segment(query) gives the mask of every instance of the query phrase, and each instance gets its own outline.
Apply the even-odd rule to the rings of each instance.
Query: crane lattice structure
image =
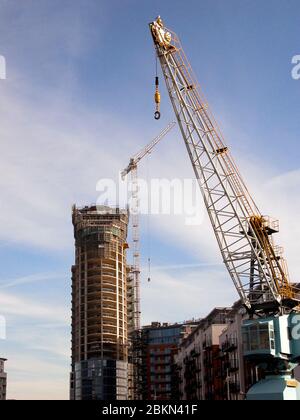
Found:
[[[151,153],[154,148],[176,124],[176,122],[170,122],[166,128],[162,130],[160,134],[151,141],[148,145],[138,152],[135,156],[131,158],[127,167],[120,173],[123,180],[130,172],[131,176],[131,203],[130,208],[132,231],[132,241],[133,245],[132,249],[133,259],[133,265],[131,271],[133,275],[134,289],[134,330],[140,330],[140,245],[139,222],[139,188],[137,168],[140,161],[147,155]]]
[[[249,192],[234,161],[197,82],[177,35],[165,27],[160,17],[149,25],[168,91],[195,174],[200,186],[203,197],[214,232],[225,264],[243,303],[250,314],[278,313],[282,311],[289,311],[298,305],[300,300],[300,292],[290,284],[285,262],[279,248],[274,245],[272,235],[280,230],[277,221],[261,214]]]

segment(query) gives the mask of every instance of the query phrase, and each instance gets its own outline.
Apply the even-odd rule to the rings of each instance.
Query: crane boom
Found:
[[[206,102],[176,34],[165,27],[159,16],[154,22],[150,23],[150,28],[158,58],[160,62],[169,95],[195,174],[198,180],[211,223],[225,264],[243,303],[250,313],[278,313],[283,308],[288,311],[299,304],[300,293],[290,284],[284,261],[274,244],[272,235],[278,231],[278,222],[261,214],[250,194],[223,138],[219,128]]]
[[[176,124],[176,122],[170,122],[167,126],[167,127],[162,130],[158,136],[153,139],[150,143],[138,152],[135,156],[131,158],[129,163],[127,167],[121,172],[122,179],[124,179],[134,168],[140,161],[142,159],[154,149],[154,148],[162,139]]]
[[[130,172],[131,176],[131,223],[132,227],[133,257],[133,264],[131,270],[133,276],[134,292],[134,305],[133,322],[135,331],[140,329],[140,249],[139,226],[139,190],[137,168],[138,163],[148,154],[154,149],[154,148],[176,124],[176,122],[170,122],[165,129],[162,130],[158,136],[154,138],[151,142],[130,159],[128,166],[120,173],[123,180]]]

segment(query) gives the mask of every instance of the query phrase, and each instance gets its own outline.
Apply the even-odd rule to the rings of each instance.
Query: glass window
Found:
[[[256,325],[252,325],[249,330],[250,334],[249,333],[250,346],[250,350],[253,351],[257,350],[259,349],[258,332],[258,328]]]
[[[243,334],[243,343],[245,351],[270,350],[270,342],[272,338],[269,331],[269,323],[261,323],[250,326],[244,329]],[[274,337],[274,331],[273,333],[273,339]]]
[[[243,341],[244,351],[250,351],[250,344],[249,337],[249,333],[248,329],[243,331]]]
[[[269,333],[268,324],[264,325],[265,324],[261,324],[259,330],[259,335],[260,341],[259,346],[261,350],[270,348],[269,337]]]

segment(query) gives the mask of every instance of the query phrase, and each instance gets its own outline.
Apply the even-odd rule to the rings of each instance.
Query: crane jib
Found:
[[[225,265],[243,303],[250,313],[278,313],[283,310],[287,312],[299,305],[300,299],[300,291],[289,282],[287,267],[282,254],[274,244],[273,236],[278,230],[278,223],[270,218],[262,215],[250,194],[208,105],[176,34],[165,27],[161,18],[159,17],[149,25],[168,92],[186,148],[192,164],[196,178],[198,179],[204,201]]]

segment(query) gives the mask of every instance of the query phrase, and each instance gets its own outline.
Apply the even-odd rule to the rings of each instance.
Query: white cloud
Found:
[[[28,351],[22,353],[15,351],[10,352],[11,357],[7,362],[8,381],[7,396],[8,399],[24,400],[59,400],[68,399],[69,393],[69,373],[65,366],[58,364],[57,360],[49,361],[45,361],[40,358],[32,356],[32,352]]]
[[[281,228],[279,235],[274,236],[275,242],[284,247],[286,251],[286,255],[292,276],[295,282],[300,276],[300,262],[298,254],[298,239],[300,232],[300,228],[296,222],[297,212],[300,207],[300,199],[299,195],[300,187],[300,169],[295,171],[274,175],[274,168],[267,167],[256,162],[255,163],[239,159],[242,174],[246,174],[246,180],[250,191],[262,213],[279,219]],[[150,223],[151,232],[155,234],[166,246],[171,243],[179,249],[189,253],[201,262],[208,263],[221,263],[221,257],[209,218],[205,210],[203,221],[201,219],[198,226],[187,226],[185,223],[185,216],[151,216],[145,225]],[[176,165],[177,171],[182,167],[185,173],[185,165],[184,160],[188,161],[188,155],[183,158],[178,156]],[[157,168],[157,172],[160,172],[159,163],[156,163]]]
[[[262,201],[273,217],[278,218],[280,223],[280,233],[276,239],[276,243],[284,248],[289,268],[291,280],[295,282],[299,282],[300,274],[299,241],[300,231],[300,227],[297,222],[300,206],[300,197],[299,193],[300,189],[300,169],[292,171],[276,176],[270,179],[263,185],[262,194],[265,193],[266,198],[262,197]]]
[[[56,373],[55,377],[51,379],[47,377],[55,365],[55,364],[51,365],[46,365],[43,370],[40,370],[42,377],[46,378],[37,380],[36,378],[31,379],[30,371],[26,373],[26,377],[22,380],[18,380],[14,382],[13,387],[7,389],[7,399],[24,400],[69,400],[69,385],[68,387],[69,377],[65,373],[61,374]],[[24,358],[24,363],[27,363]]]
[[[8,358],[7,366],[8,378],[8,398],[17,399],[68,399],[70,360],[70,329],[69,325],[70,313],[68,308],[48,304],[1,292],[0,297],[0,303],[1,313],[7,317],[7,339],[1,342],[1,355]]]
[[[45,357],[51,357],[60,361],[66,362],[66,366],[69,365],[70,359],[70,324],[58,322],[46,323],[38,319],[30,322],[26,321],[21,324],[16,322],[9,327],[9,336],[8,338],[12,347],[21,345],[22,347],[27,349],[29,353],[34,352],[40,356],[41,360]],[[31,340],[27,340],[29,336]]]
[[[11,288],[18,286],[23,285],[34,283],[38,283],[51,280],[58,279],[62,278],[65,274],[64,273],[60,273],[54,272],[52,273],[48,272],[46,273],[38,273],[20,277],[12,279],[1,279],[0,285],[0,289],[4,289]]]
[[[152,321],[157,321],[176,322],[196,318],[205,317],[215,306],[230,306],[236,299],[236,292],[223,266],[218,269],[211,267],[210,269],[204,268],[181,269],[178,266],[176,270],[172,270],[168,273],[163,271],[155,270],[152,275],[150,283],[142,281],[142,318],[144,324],[148,324]]]
[[[69,312],[68,308],[50,305],[43,302],[39,303],[30,299],[7,293],[0,291],[0,301],[1,315],[8,316],[13,316],[18,317],[19,320],[23,320],[23,318],[34,318],[40,320],[57,321],[55,322],[67,323],[69,319]]]
[[[1,203],[0,210],[0,222],[2,226],[0,239],[34,246],[59,250],[71,248],[73,244],[71,222],[71,204],[76,203],[96,202],[96,183],[99,178],[109,176],[116,177],[124,159],[121,150],[108,148],[107,141],[117,144],[124,136],[129,138],[133,136],[105,115],[92,115],[80,108],[76,111],[57,103],[42,104],[46,112],[41,112],[38,105],[34,106],[19,98],[8,95],[0,99],[0,121],[2,128],[2,150],[0,160],[2,175],[0,182]]]

